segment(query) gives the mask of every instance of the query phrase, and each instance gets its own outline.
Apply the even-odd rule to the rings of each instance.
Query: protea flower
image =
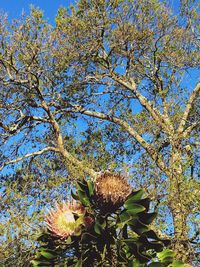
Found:
[[[64,239],[72,235],[75,235],[79,233],[81,229],[81,225],[85,224],[84,223],[84,220],[85,208],[80,204],[74,201],[73,202],[69,202],[60,204],[56,203],[55,205],[55,209],[51,209],[49,212],[48,216],[46,217],[46,221],[48,229],[52,234],[53,235],[59,238]]]
[[[116,174],[112,174],[112,173],[107,171],[99,176],[96,180],[95,183],[95,194],[94,198],[97,205],[100,210],[105,213],[108,212],[113,212],[118,208],[123,205],[124,202],[128,196],[131,192],[131,190],[130,186],[127,182],[126,178],[120,175]]]

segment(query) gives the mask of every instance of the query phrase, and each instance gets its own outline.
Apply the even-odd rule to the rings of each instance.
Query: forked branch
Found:
[[[182,133],[183,132],[188,118],[191,110],[193,106],[195,100],[198,96],[200,92],[200,84],[199,82],[193,91],[188,101],[183,115],[177,131],[178,133]]]
[[[85,109],[80,106],[74,106],[74,108],[70,111],[80,113],[88,116],[98,118],[100,119],[109,121],[116,124],[120,126],[128,132],[141,146],[145,149],[152,159],[159,167],[162,170],[166,173],[168,172],[168,170],[164,162],[160,157],[157,152],[155,148],[151,145],[144,139],[139,135],[137,131],[125,121],[117,117],[104,114],[104,113],[88,110]]]

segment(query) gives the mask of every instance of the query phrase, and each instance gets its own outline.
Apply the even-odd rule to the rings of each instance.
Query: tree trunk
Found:
[[[172,245],[173,249],[176,254],[176,259],[181,261],[185,263],[190,263],[190,259],[191,253],[188,240],[188,232],[186,220],[187,220],[188,213],[182,197],[184,192],[182,185],[184,180],[183,181],[183,176],[182,155],[180,146],[174,145],[172,147],[171,159],[170,182],[169,203],[172,211],[174,230],[174,237],[172,241]]]

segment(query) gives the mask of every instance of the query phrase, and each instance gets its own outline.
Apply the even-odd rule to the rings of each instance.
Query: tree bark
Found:
[[[170,183],[169,202],[171,209],[173,218],[174,232],[174,237],[172,240],[172,245],[173,249],[176,254],[176,259],[181,261],[185,263],[190,263],[190,256],[191,252],[190,250],[188,234],[187,227],[187,214],[188,216],[187,208],[184,203],[182,196],[183,196],[182,183],[183,185],[183,175],[182,156],[180,143],[178,141],[177,143],[173,140],[171,156],[171,162]]]

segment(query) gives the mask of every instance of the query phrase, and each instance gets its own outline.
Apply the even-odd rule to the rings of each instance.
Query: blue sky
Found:
[[[59,7],[63,6],[68,7],[76,1],[72,0],[58,0],[54,1],[44,0],[0,0],[0,10],[2,10],[8,13],[9,19],[15,18],[19,17],[23,9],[27,14],[29,9],[30,5],[34,5],[36,7],[40,7],[44,12],[45,17],[49,19],[50,22],[53,22],[55,16]]]
[[[57,11],[60,6],[69,7],[71,3],[72,4],[76,3],[78,1],[76,0],[53,0],[55,1],[49,0],[0,0],[0,10],[5,10],[8,14],[10,19],[14,18],[19,17],[20,13],[24,10],[28,12],[30,5],[34,5],[35,7],[39,7],[44,11],[45,17],[49,19],[52,23]],[[169,0],[167,1],[172,8],[172,9],[176,10],[178,5],[177,0]]]

